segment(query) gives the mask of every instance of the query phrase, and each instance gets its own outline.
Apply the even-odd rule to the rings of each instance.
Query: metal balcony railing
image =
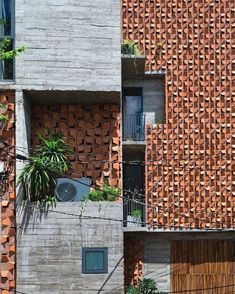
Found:
[[[123,115],[122,126],[123,124],[123,141],[144,141],[145,139],[145,114],[141,113],[142,114],[133,114]]]
[[[136,202],[131,198],[125,198],[123,201],[123,211],[124,223],[123,221],[124,227],[145,227],[146,223],[145,225],[146,220],[145,215],[146,211],[145,210],[146,205],[145,204],[145,200],[142,196],[141,198],[135,198]]]

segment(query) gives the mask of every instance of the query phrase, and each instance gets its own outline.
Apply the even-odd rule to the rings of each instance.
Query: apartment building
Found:
[[[1,174],[1,293],[8,293],[79,293],[123,293],[125,286],[132,284],[137,285],[143,277],[154,279],[158,284],[159,290],[171,293],[229,293],[235,291],[235,218],[234,161],[235,150],[234,81],[234,3],[226,0],[177,1],[141,0],[84,1],[66,0],[33,2],[29,0],[1,0],[1,17],[7,20],[1,33],[11,39],[15,47],[26,46],[27,50],[11,62],[1,63],[0,100],[7,108],[8,121],[1,125],[0,142]],[[16,185],[16,178],[38,141],[37,134],[47,135],[49,130],[61,131],[73,150],[70,172],[60,180],[76,185],[78,190],[85,187],[79,184],[82,178],[92,187],[102,188],[105,183],[121,188],[120,198],[114,202],[91,202],[84,204],[79,197],[72,201],[58,201],[55,207],[43,211],[34,203],[24,205],[24,191]],[[121,51],[122,40],[134,41],[139,54]]]

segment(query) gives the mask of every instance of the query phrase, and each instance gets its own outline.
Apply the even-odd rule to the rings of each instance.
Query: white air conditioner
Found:
[[[67,179],[69,178],[58,178],[56,183],[55,194],[58,200],[58,201],[65,202],[78,201],[82,201],[84,196],[88,196],[90,189],[89,184],[90,186],[90,180],[87,178]]]

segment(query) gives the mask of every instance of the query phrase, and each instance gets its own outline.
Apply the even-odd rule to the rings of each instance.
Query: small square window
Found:
[[[107,273],[108,271],[108,248],[82,248],[82,273],[85,274],[92,274]]]

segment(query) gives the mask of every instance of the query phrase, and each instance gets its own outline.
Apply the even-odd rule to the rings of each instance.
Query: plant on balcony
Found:
[[[100,190],[96,189],[91,190],[87,198],[86,196],[85,199],[87,199],[93,201],[114,201],[118,198],[120,194],[120,190],[118,188],[111,186],[107,184],[105,184]]]
[[[132,211],[131,214],[127,216],[128,226],[141,226],[142,211],[140,209],[136,209]]]
[[[23,168],[19,176],[19,183],[24,187],[26,194],[28,200],[34,201],[38,201],[42,204],[55,202],[54,192],[56,183],[56,179],[59,175],[63,174],[69,170],[70,165],[68,157],[71,151],[70,146],[65,143],[62,133],[57,132],[55,133],[50,132],[48,136],[46,137],[39,135],[40,144],[36,145],[33,154],[29,157],[28,162]]]
[[[140,52],[136,44],[133,40],[124,40],[122,43],[121,50],[122,54],[128,55],[132,55],[139,56],[140,54]]]

